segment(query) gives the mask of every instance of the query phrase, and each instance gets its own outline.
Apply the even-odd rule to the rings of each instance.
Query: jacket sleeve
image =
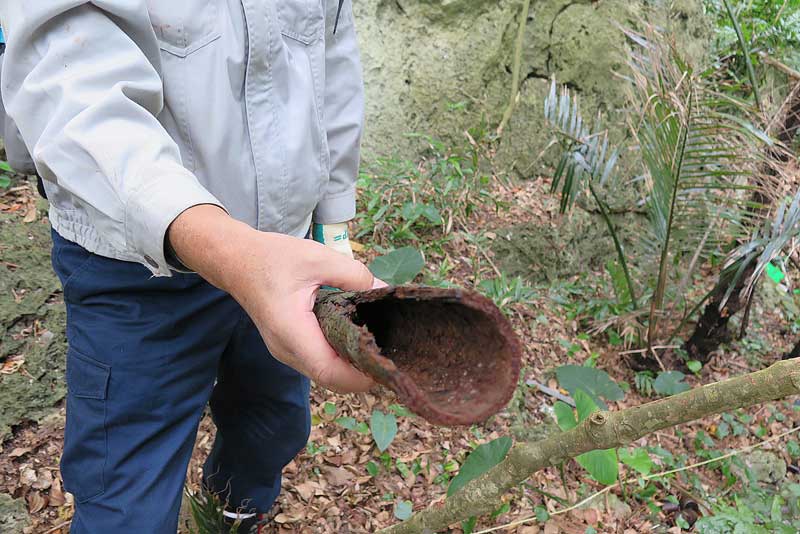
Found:
[[[2,96],[8,114],[16,124],[41,176],[71,193],[92,212],[99,212],[94,225],[109,245],[139,260],[156,275],[171,275],[164,253],[164,237],[169,224],[185,209],[198,204],[220,204],[182,164],[178,147],[156,118],[164,106],[158,45],[144,0],[5,0],[0,3],[0,16],[7,40],[3,77]]]
[[[339,0],[326,0],[326,26],[325,30],[326,48],[326,84],[324,102],[324,114],[330,158],[330,177],[325,193],[314,213],[314,222],[321,224],[339,223],[352,219],[355,214],[356,184],[360,155],[360,142],[364,119],[364,98],[361,66],[353,19],[351,0],[344,0],[336,33],[333,32]]]

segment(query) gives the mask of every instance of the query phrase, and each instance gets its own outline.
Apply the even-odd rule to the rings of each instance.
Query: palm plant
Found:
[[[706,296],[693,303],[687,296],[692,275],[712,258],[722,258],[731,239],[743,240],[757,223],[758,210],[753,210],[752,190],[766,186],[757,178],[764,145],[772,141],[748,119],[750,112],[735,101],[717,93],[703,75],[694,72],[664,36],[649,28],[645,34],[624,30],[630,42],[628,86],[629,92],[627,117],[629,136],[641,158],[637,163],[642,177],[624,181],[617,178],[615,169],[620,149],[609,148],[608,135],[600,126],[600,118],[589,128],[580,116],[577,100],[565,89],[558,95],[554,82],[545,105],[545,118],[555,133],[563,152],[554,174],[553,188],[560,191],[562,212],[568,210],[578,195],[587,192],[597,205],[613,239],[631,296],[641,294],[647,314],[633,314],[643,334],[637,342],[654,355],[657,342],[672,338],[663,336],[662,325],[668,320],[682,324],[699,309]],[[638,240],[637,256],[630,262],[620,244],[619,236],[608,215],[607,204],[598,192],[597,185],[604,185],[609,195],[633,187],[646,210],[647,228],[632,238]],[[632,268],[637,270],[638,287],[633,283]],[[632,298],[633,309],[637,309],[636,299]]]

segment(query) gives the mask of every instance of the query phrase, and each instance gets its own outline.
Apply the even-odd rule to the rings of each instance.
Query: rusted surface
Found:
[[[521,356],[520,345],[508,321],[491,300],[475,292],[462,289],[447,289],[418,286],[402,286],[378,289],[359,293],[333,293],[320,296],[314,309],[326,338],[340,355],[347,358],[357,367],[394,391],[408,408],[434,424],[457,425],[480,422],[504,407],[513,395],[519,375]]]

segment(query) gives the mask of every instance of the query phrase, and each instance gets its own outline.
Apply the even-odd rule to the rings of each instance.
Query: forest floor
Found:
[[[284,490],[278,501],[271,532],[337,533],[372,532],[393,523],[396,502],[411,501],[415,512],[444,499],[449,481],[474,445],[503,435],[529,440],[552,431],[552,398],[525,383],[530,379],[557,388],[553,368],[567,363],[582,364],[590,357],[616,381],[633,385],[635,376],[622,362],[624,349],[610,344],[605,336],[586,336],[584,323],[569,316],[561,291],[592,293],[591,280],[603,276],[602,262],[582,261],[579,256],[554,275],[532,280],[533,296],[529,303],[512,303],[506,310],[525,348],[523,375],[517,394],[508,408],[483,424],[467,428],[436,428],[396,407],[393,394],[381,389],[359,395],[338,395],[319,388],[312,389],[314,423],[308,447],[285,469]],[[0,193],[0,393],[0,447],[0,533],[66,534],[73,511],[73,499],[63,491],[58,468],[64,419],[63,350],[63,314],[57,280],[50,274],[47,213],[29,183],[18,181]],[[631,484],[626,495],[619,486],[589,504],[539,523],[532,522],[502,530],[522,534],[680,532],[675,511],[695,509],[706,515],[721,494],[740,495],[746,485],[734,462],[693,468],[670,478]],[[654,471],[708,459],[711,455],[737,449],[786,432],[800,423],[800,412],[788,401],[750,408],[724,420],[719,416],[650,435],[635,444],[656,450]],[[698,375],[689,375],[686,382],[695,386],[765,367],[789,350],[796,340],[779,299],[763,288],[756,299],[747,338],[722,347]],[[546,179],[494,187],[493,195],[509,204],[508,210],[481,209],[470,222],[472,229],[489,240],[504,239],[509,229],[523,223],[549,236],[561,224],[556,199],[549,194]],[[563,507],[557,499],[572,503],[601,488],[574,462],[567,464],[563,478],[556,467],[537,472],[526,485],[511,492],[494,517],[479,518],[475,531],[533,516],[537,505],[552,513]],[[504,262],[490,250],[476,249],[469,241],[456,237],[445,243],[443,253],[426,258],[431,269],[446,256],[457,265],[446,276],[453,283],[470,286],[479,278],[491,278]],[[775,463],[757,483],[772,494],[800,480],[789,437],[764,446],[769,453],[742,457],[751,473],[766,461]],[[369,433],[346,429],[334,420],[345,416],[367,424],[373,409],[398,412],[399,432],[384,455],[378,452]],[[214,425],[207,416],[201,423],[188,476],[188,489],[197,490],[202,460],[213,443]],[[611,403],[612,411],[649,401],[630,386],[623,401]],[[553,243],[553,249],[568,256],[568,244]],[[648,486],[652,490],[631,497],[631,489]]]

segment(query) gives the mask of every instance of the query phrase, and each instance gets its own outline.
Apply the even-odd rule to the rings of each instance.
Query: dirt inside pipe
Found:
[[[498,409],[498,404],[507,401],[507,390],[515,385],[516,379],[509,364],[515,356],[515,350],[503,329],[499,328],[497,315],[488,310],[489,301],[470,302],[470,306],[459,300],[428,300],[390,296],[374,301],[363,301],[356,304],[355,323],[368,328],[383,356],[393,361],[400,372],[408,376],[426,397],[428,402],[458,419],[470,419],[478,414]]]

